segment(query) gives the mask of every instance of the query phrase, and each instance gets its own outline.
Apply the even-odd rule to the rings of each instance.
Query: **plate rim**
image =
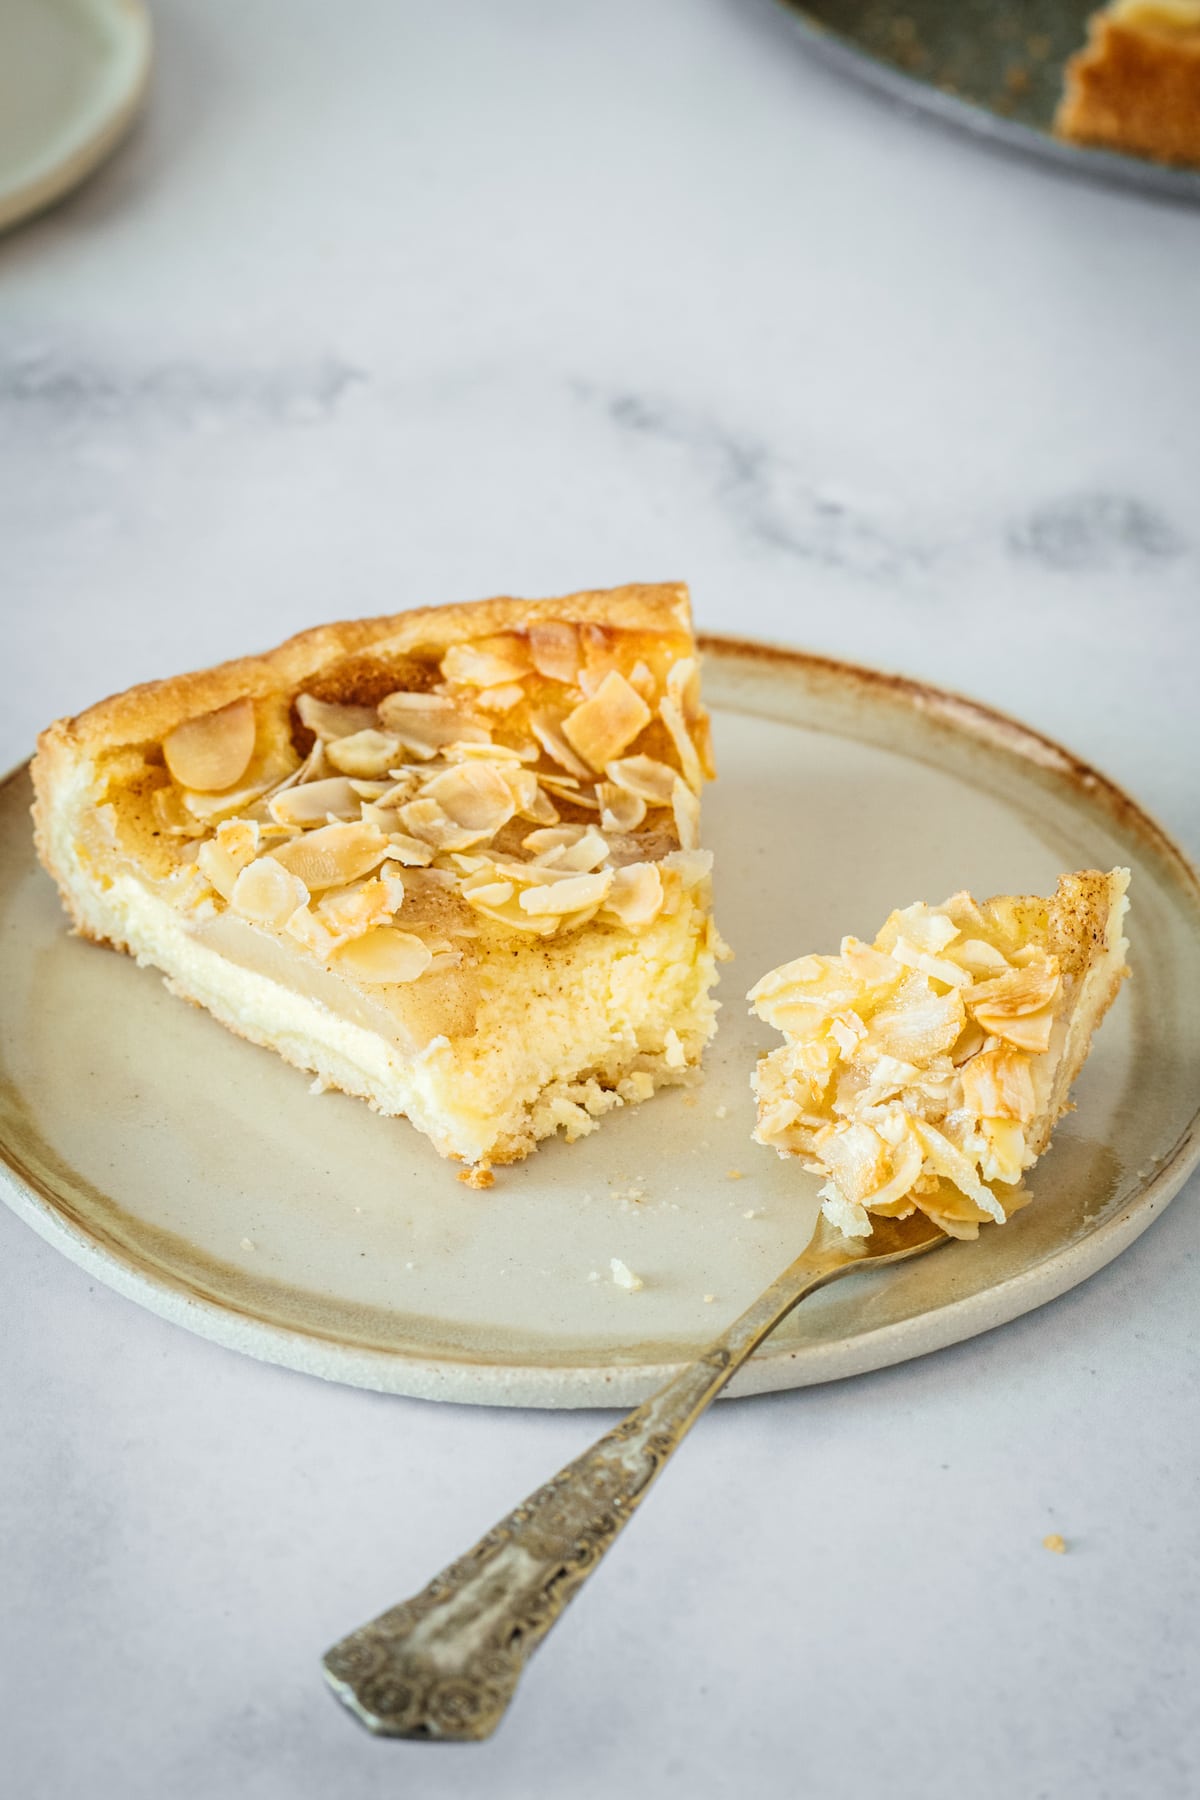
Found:
[[[1105,149],[1071,143],[1017,119],[1009,119],[979,102],[946,92],[921,77],[899,69],[809,11],[803,0],[776,0],[803,41],[839,75],[886,95],[889,99],[1001,151],[1054,167],[1076,178],[1136,190],[1185,204],[1200,205],[1200,171]]]
[[[93,129],[80,139],[69,132],[60,141],[60,152],[50,151],[51,159],[36,166],[32,175],[9,187],[0,186],[0,234],[50,208],[82,184],[115,150],[129,131],[145,100],[153,60],[153,29],[145,0],[82,0],[85,11],[100,16],[121,38],[121,81]],[[65,154],[61,154],[61,141],[68,144]]]
[[[167,1321],[258,1360],[372,1391],[471,1404],[561,1410],[634,1405],[685,1365],[677,1361],[650,1364],[489,1362],[477,1355],[429,1354],[348,1344],[331,1333],[297,1328],[231,1309],[165,1269],[150,1273],[63,1211],[58,1196],[7,1141],[0,1137],[0,1200],[53,1248],[110,1288]],[[725,1390],[730,1399],[813,1385],[895,1365],[987,1332],[1045,1304],[1098,1272],[1152,1224],[1200,1162],[1200,1100],[1172,1149],[1127,1202],[1082,1238],[987,1288],[929,1311],[843,1338],[770,1352],[769,1341]],[[1166,829],[1123,788],[1044,733],[981,701],[914,678],[768,641],[716,633],[699,633],[699,649],[746,668],[788,666],[812,685],[821,682],[937,721],[991,749],[1004,751],[1083,791],[1164,862],[1200,917],[1200,873]],[[21,778],[30,767],[27,759],[0,777],[0,791]]]

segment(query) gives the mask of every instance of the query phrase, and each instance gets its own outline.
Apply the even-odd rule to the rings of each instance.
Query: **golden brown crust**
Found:
[[[1054,122],[1057,135],[1082,144],[1129,152],[1168,164],[1200,166],[1200,34],[1182,34],[1119,21],[1102,13],[1092,18],[1088,44],[1066,65],[1064,94]]]

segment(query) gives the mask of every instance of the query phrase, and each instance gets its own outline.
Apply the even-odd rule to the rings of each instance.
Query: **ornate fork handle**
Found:
[[[505,1517],[464,1557],[445,1568],[417,1597],[384,1613],[336,1644],[323,1659],[326,1675],[337,1696],[375,1733],[414,1738],[477,1740],[490,1736],[510,1702],[524,1665],[632,1515],[666,1462],[706,1407],[767,1334],[810,1292],[856,1265],[863,1249],[841,1242],[832,1250],[809,1247],[705,1353]]]

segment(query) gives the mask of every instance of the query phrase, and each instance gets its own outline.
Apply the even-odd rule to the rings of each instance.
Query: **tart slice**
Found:
[[[1047,1147],[1098,1026],[1128,972],[1123,934],[1128,870],[1063,875],[1053,898],[1001,896],[979,905],[965,891],[932,908],[921,902],[892,913],[872,945],[844,937],[839,955],[809,955],[766,974],[749,995],[756,1015],[783,1032],[786,1043],[762,1058],[752,1079],[759,1102],[755,1138],[825,1177],[821,1207],[829,1222],[849,1236],[869,1236],[872,1214],[904,1218],[918,1208],[953,1237],[974,1237],[987,1219],[1001,1223],[1026,1200],[1022,1177]]]
[[[518,1159],[559,1128],[574,1139],[609,1109],[686,1076],[714,1030],[717,937],[710,913],[710,855],[699,847],[699,790],[713,771],[686,587],[627,587],[536,603],[504,599],[316,628],[265,654],[130,690],[44,732],[33,767],[38,850],[80,932],[162,969],[170,987],[238,1033],[389,1115],[407,1115],[444,1155],[464,1160],[485,1184],[489,1162]]]
[[[1057,135],[1081,143],[1139,155],[1164,163],[1200,166],[1200,0],[1116,0],[1091,18],[1088,44],[1067,63],[1063,96],[1054,122]]]

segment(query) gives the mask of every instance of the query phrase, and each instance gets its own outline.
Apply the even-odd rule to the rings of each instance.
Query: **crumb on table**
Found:
[[[1065,1554],[1067,1547],[1065,1539],[1059,1533],[1053,1533],[1046,1536],[1042,1541],[1045,1549],[1059,1555]]]
[[[458,1180],[472,1189],[485,1190],[493,1187],[495,1178],[492,1169],[485,1163],[480,1163],[458,1172]]]
[[[642,1289],[644,1285],[642,1278],[635,1274],[623,1261],[615,1257],[609,1260],[613,1283],[632,1293]]]

